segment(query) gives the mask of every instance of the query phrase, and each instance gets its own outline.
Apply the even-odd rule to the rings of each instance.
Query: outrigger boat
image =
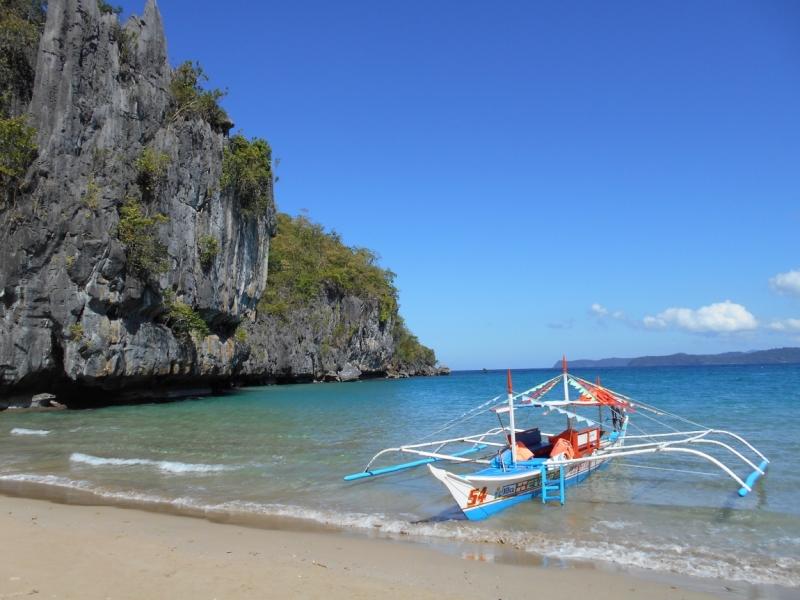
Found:
[[[383,450],[372,458],[363,472],[345,476],[346,482],[426,465],[432,474],[450,493],[465,516],[471,520],[480,520],[513,504],[539,496],[543,503],[555,499],[565,502],[565,487],[579,483],[591,473],[617,457],[634,457],[657,454],[700,458],[717,467],[738,484],[740,497],[748,494],[759,477],[765,474],[769,460],[744,438],[730,432],[702,427],[683,417],[657,409],[601,386],[599,379],[594,384],[568,373],[565,358],[562,374],[523,392],[513,393],[511,371],[508,371],[508,401],[498,404],[499,396],[454,419],[429,436],[435,435],[483,415],[494,413],[500,421],[499,426],[479,434],[433,441],[419,442]],[[558,413],[567,417],[567,428],[556,434],[543,433],[538,428],[520,429],[516,427],[518,410],[545,409],[545,414]],[[372,468],[377,459],[389,453],[401,453],[422,457],[415,461],[388,467]],[[465,474],[457,474],[431,465],[443,461],[466,465],[482,465],[480,470]],[[726,459],[739,459],[752,471],[744,480],[725,463]],[[657,424],[654,432],[646,432],[630,422],[632,413]],[[545,396],[559,385],[563,383],[564,399],[545,400]],[[670,424],[670,420],[695,428],[682,431]],[[578,398],[570,398],[570,387],[577,391]],[[598,418],[586,416],[587,408]],[[634,434],[628,433],[631,427],[638,431]]]

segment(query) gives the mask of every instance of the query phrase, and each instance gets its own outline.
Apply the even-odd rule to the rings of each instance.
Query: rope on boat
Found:
[[[461,423],[463,423],[481,415],[489,410],[483,410],[488,406],[493,405],[503,398],[503,395],[499,395],[494,398],[478,406],[468,410],[456,417],[452,419],[439,429],[422,436],[406,445],[412,445],[449,429]],[[540,389],[562,377],[560,375],[536,386],[530,390],[515,395],[518,397],[533,390]]]

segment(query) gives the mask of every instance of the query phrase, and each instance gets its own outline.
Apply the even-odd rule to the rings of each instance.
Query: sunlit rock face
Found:
[[[161,18],[155,0],[149,0],[141,17],[133,16],[120,27],[115,14],[100,14],[95,0],[50,0],[46,26],[39,46],[29,124],[36,128],[39,156],[28,171],[22,195],[0,213],[0,397],[56,390],[60,398],[67,389],[76,402],[92,398],[168,397],[208,388],[236,374],[248,358],[249,346],[233,337],[241,321],[252,317],[266,282],[269,239],[275,228],[274,202],[263,214],[244,214],[235,195],[220,186],[224,148],[232,122],[215,129],[202,119],[174,117],[176,106],[169,89],[172,76]],[[147,213],[169,217],[158,228],[159,241],[167,247],[166,271],[141,278],[132,272],[123,246],[117,238],[121,207],[129,196],[143,192],[137,184],[137,162],[145,147],[169,157],[164,177],[141,197]],[[163,290],[172,288],[177,299],[200,313],[211,326],[211,336],[176,336],[163,322]],[[216,237],[220,248],[210,264],[200,261],[201,237]]]

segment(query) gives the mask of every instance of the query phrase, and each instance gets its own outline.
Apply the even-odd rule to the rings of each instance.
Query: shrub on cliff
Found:
[[[215,130],[227,132],[232,124],[225,110],[219,106],[219,100],[227,94],[217,88],[206,90],[203,86],[209,79],[198,62],[185,61],[175,69],[170,86],[171,93],[177,105],[177,109],[172,118],[173,122],[180,118],[200,117],[211,125]]]
[[[114,14],[118,15],[122,13],[124,7],[120,6],[114,6],[104,0],[97,0],[98,7],[102,15],[103,14]]]
[[[209,336],[210,332],[208,325],[201,315],[191,307],[175,299],[175,293],[171,288],[167,288],[163,294],[163,299],[166,310],[164,317],[167,325],[177,337],[188,337],[192,332],[201,337]]]
[[[0,114],[5,117],[19,115],[30,100],[34,81],[35,58],[40,36],[44,28],[46,17],[46,0],[0,0]]]
[[[403,362],[410,363],[420,363],[432,366],[435,366],[437,361],[433,350],[421,344],[416,336],[412,334],[404,323],[402,318],[399,315],[396,320],[393,332],[396,342],[396,348],[394,357]]]
[[[393,284],[395,274],[377,265],[378,255],[365,248],[345,246],[336,231],[326,232],[323,226],[301,215],[294,219],[287,214],[279,213],[277,217],[277,234],[270,243],[269,271],[267,288],[262,298],[261,308],[273,314],[283,314],[289,309],[304,305],[326,287],[364,298],[377,298],[380,302],[380,321],[384,322],[397,313],[397,290]]]
[[[6,203],[14,201],[28,167],[37,155],[37,146],[34,141],[36,130],[26,125],[27,116],[13,118],[0,118],[0,209],[4,208]]]
[[[208,236],[203,236],[198,240],[200,264],[206,269],[210,268],[219,253],[220,243],[218,239],[213,236],[207,235]]]
[[[271,148],[266,140],[259,138],[254,138],[250,142],[242,134],[237,134],[231,137],[229,144],[224,150],[221,186],[233,188],[233,193],[240,203],[245,214],[250,215],[260,215],[265,213],[270,207],[272,200],[271,187],[273,174],[272,169]]]
[[[158,240],[158,225],[169,221],[166,216],[159,214],[148,216],[144,207],[136,198],[128,197],[124,205],[119,208],[120,218],[116,236],[125,249],[127,266],[134,275],[141,277],[145,277],[151,273],[165,272],[167,268],[167,247]]]
[[[135,166],[137,170],[137,183],[143,191],[153,192],[164,180],[167,174],[167,169],[170,159],[169,155],[162,153],[157,153],[151,148],[148,147],[143,149],[139,157],[135,162]]]

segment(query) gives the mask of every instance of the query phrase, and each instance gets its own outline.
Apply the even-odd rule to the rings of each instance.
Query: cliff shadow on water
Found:
[[[281,286],[278,297],[300,284],[304,300],[277,307],[267,287],[270,241],[277,231],[271,149],[266,140],[228,134],[235,125],[218,103],[225,93],[207,86],[208,78],[197,62],[170,66],[162,21],[155,0],[148,0],[142,14],[120,23],[117,11],[107,3],[83,0],[10,0],[2,4],[2,29],[16,33],[0,42],[0,79],[5,89],[0,106],[1,173],[0,212],[0,407],[29,405],[33,394],[49,392],[69,406],[179,398],[241,383],[336,380],[437,373],[435,357],[408,332],[397,313],[396,291],[349,285],[347,281],[322,279],[309,289],[307,277]],[[364,249],[347,249],[357,258]]]

